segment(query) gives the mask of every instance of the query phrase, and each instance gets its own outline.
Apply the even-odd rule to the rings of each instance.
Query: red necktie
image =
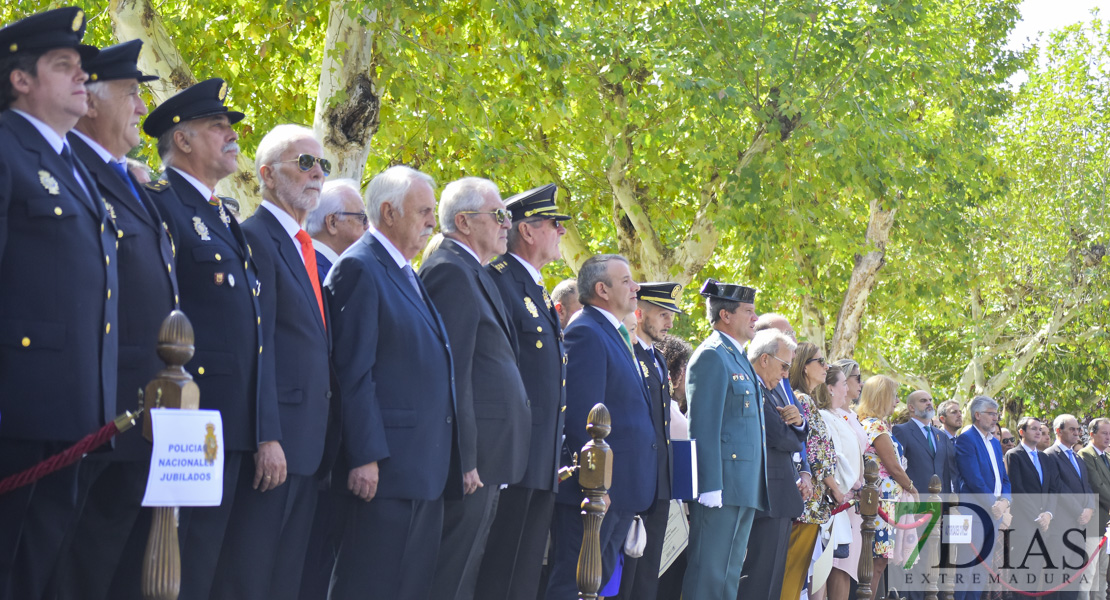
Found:
[[[322,321],[326,328],[326,320],[324,316],[324,309],[321,288],[315,254],[311,237],[303,230],[299,230],[295,236],[301,245],[301,250],[308,276],[313,288],[318,304]]]

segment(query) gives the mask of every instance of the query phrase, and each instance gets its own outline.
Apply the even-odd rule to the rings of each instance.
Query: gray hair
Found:
[[[85,87],[88,94],[95,95],[98,99],[103,100],[107,99],[106,97],[108,90],[108,81],[86,81]]]
[[[615,260],[628,264],[627,258],[617,254],[599,254],[591,257],[584,262],[578,274],[577,281],[578,286],[579,302],[584,305],[596,298],[596,283],[602,282],[611,287],[613,283],[608,276],[608,262]]]
[[[713,297],[709,297],[706,302],[708,319],[711,325],[715,324],[722,319],[720,315],[722,310],[731,313],[735,311],[740,305],[739,301]]]
[[[389,204],[403,216],[404,212],[403,204],[409,189],[414,181],[421,181],[428,184],[434,191],[435,181],[431,176],[404,165],[397,165],[387,169],[373,178],[366,188],[364,197],[370,221],[375,227],[379,225],[382,204]]]
[[[1110,419],[1099,417],[1092,420],[1088,425],[1088,430],[1091,435],[1097,434],[1100,427],[1103,425],[1110,423]]]
[[[1058,431],[1064,427],[1069,419],[1073,420],[1077,419],[1073,415],[1065,413],[1064,414],[1058,415],[1053,421],[1052,427],[1053,431]]]
[[[480,211],[482,206],[485,202],[487,193],[501,197],[497,185],[487,179],[476,177],[465,177],[446,185],[441,194],[438,213],[440,229],[444,234],[456,232],[455,216],[461,213],[472,211]]]
[[[779,330],[775,329],[769,329],[757,332],[752,340],[748,345],[747,352],[747,356],[750,362],[755,363],[762,355],[769,355],[776,356],[780,350],[780,346],[784,344],[788,350],[794,350],[797,344]]]
[[[176,123],[161,135],[157,138],[157,151],[162,161],[166,167],[174,166],[175,152],[174,136],[177,131],[184,131],[188,137],[193,137],[196,132],[188,125],[193,122],[190,120]]]
[[[998,407],[998,403],[988,396],[984,395],[975,396],[969,403],[968,408],[970,418],[974,421],[976,415],[989,409],[996,410]]]
[[[861,370],[858,362],[852,359],[846,358],[834,361],[833,365],[839,367],[844,374],[846,378],[853,376],[861,377]],[[941,410],[938,406],[938,412]],[[855,375],[851,375],[854,371]]]
[[[261,176],[260,170],[262,166],[269,166],[280,160],[285,153],[295,142],[305,139],[312,139],[318,142],[312,130],[304,126],[293,124],[282,124],[276,126],[262,138],[256,150],[255,171],[259,178],[260,193],[265,193],[267,189],[264,180]]]
[[[566,279],[557,284],[551,293],[552,300],[556,303],[564,304],[568,298],[573,297],[577,298],[578,294],[578,284],[576,279]]]
[[[523,238],[520,232],[520,225],[526,223],[530,225],[543,222],[547,218],[540,216],[535,216],[513,221],[507,236],[507,247],[509,251],[513,251],[519,247],[522,242]]]
[[[305,230],[311,236],[315,236],[324,229],[325,217],[342,211],[344,199],[344,190],[350,190],[361,200],[361,192],[357,181],[346,178],[327,181],[322,188],[318,207],[307,214],[305,224]]]

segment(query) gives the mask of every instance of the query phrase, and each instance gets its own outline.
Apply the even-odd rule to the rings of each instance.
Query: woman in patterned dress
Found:
[[[857,412],[868,437],[869,445],[865,451],[865,459],[876,461],[879,468],[879,489],[882,508],[889,515],[895,515],[894,501],[902,495],[903,489],[917,500],[918,494],[904,469],[903,450],[891,433],[889,419],[895,408],[898,384],[887,376],[877,375],[868,379],[863,386]],[[893,556],[895,541],[894,529],[879,516],[874,517],[875,535],[873,544],[874,574],[883,574],[889,558]],[[873,585],[872,599],[876,598],[880,586]]]
[[[824,422],[811,396],[816,386],[824,384],[827,367],[822,350],[812,343],[804,342],[798,345],[789,372],[789,379],[801,413],[807,424],[806,456],[810,465],[810,481],[813,489],[808,498],[804,498],[804,509],[802,515],[793,523],[788,551],[780,600],[798,600],[801,592],[806,586],[807,574],[821,525],[830,519],[833,500],[839,505],[843,497],[835,483],[836,454]]]

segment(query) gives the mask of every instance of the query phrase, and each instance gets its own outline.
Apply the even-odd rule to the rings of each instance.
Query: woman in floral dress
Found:
[[[906,491],[917,501],[917,493],[904,469],[903,450],[892,434],[889,419],[895,408],[898,384],[889,377],[878,375],[870,378],[864,383],[857,411],[862,425],[867,434],[870,445],[865,450],[865,460],[875,461],[879,468],[879,488],[882,509],[889,515],[895,515],[894,502]],[[875,531],[873,550],[875,575],[883,573],[889,558],[893,557],[895,542],[894,529],[878,515],[874,519]],[[872,599],[876,598],[880,586],[873,585]]]

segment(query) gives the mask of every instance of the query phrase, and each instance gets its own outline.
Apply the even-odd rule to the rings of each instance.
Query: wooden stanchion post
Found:
[[[587,431],[592,439],[580,450],[578,465],[579,483],[586,497],[582,501],[582,515],[584,528],[583,539],[577,566],[577,583],[579,590],[579,599],[597,600],[602,581],[602,565],[599,534],[601,524],[608,507],[604,499],[612,481],[612,451],[604,440],[611,432],[611,417],[607,408],[600,403],[593,407],[588,416]]]
[[[184,366],[195,354],[193,326],[183,312],[174,310],[164,321],[160,329],[157,352],[167,366],[147,385],[144,394],[143,436],[152,442],[153,438],[150,408],[199,409],[199,389]],[[181,560],[177,528],[176,507],[156,507],[143,561],[141,589],[145,600],[176,600],[180,592],[181,578]]]
[[[858,600],[870,600],[872,596],[873,560],[873,545],[875,528],[874,521],[879,506],[878,467],[874,460],[867,458],[865,462],[865,484],[858,494],[858,509],[862,519],[861,534],[861,550],[858,564],[857,575],[858,586],[856,596]]]

